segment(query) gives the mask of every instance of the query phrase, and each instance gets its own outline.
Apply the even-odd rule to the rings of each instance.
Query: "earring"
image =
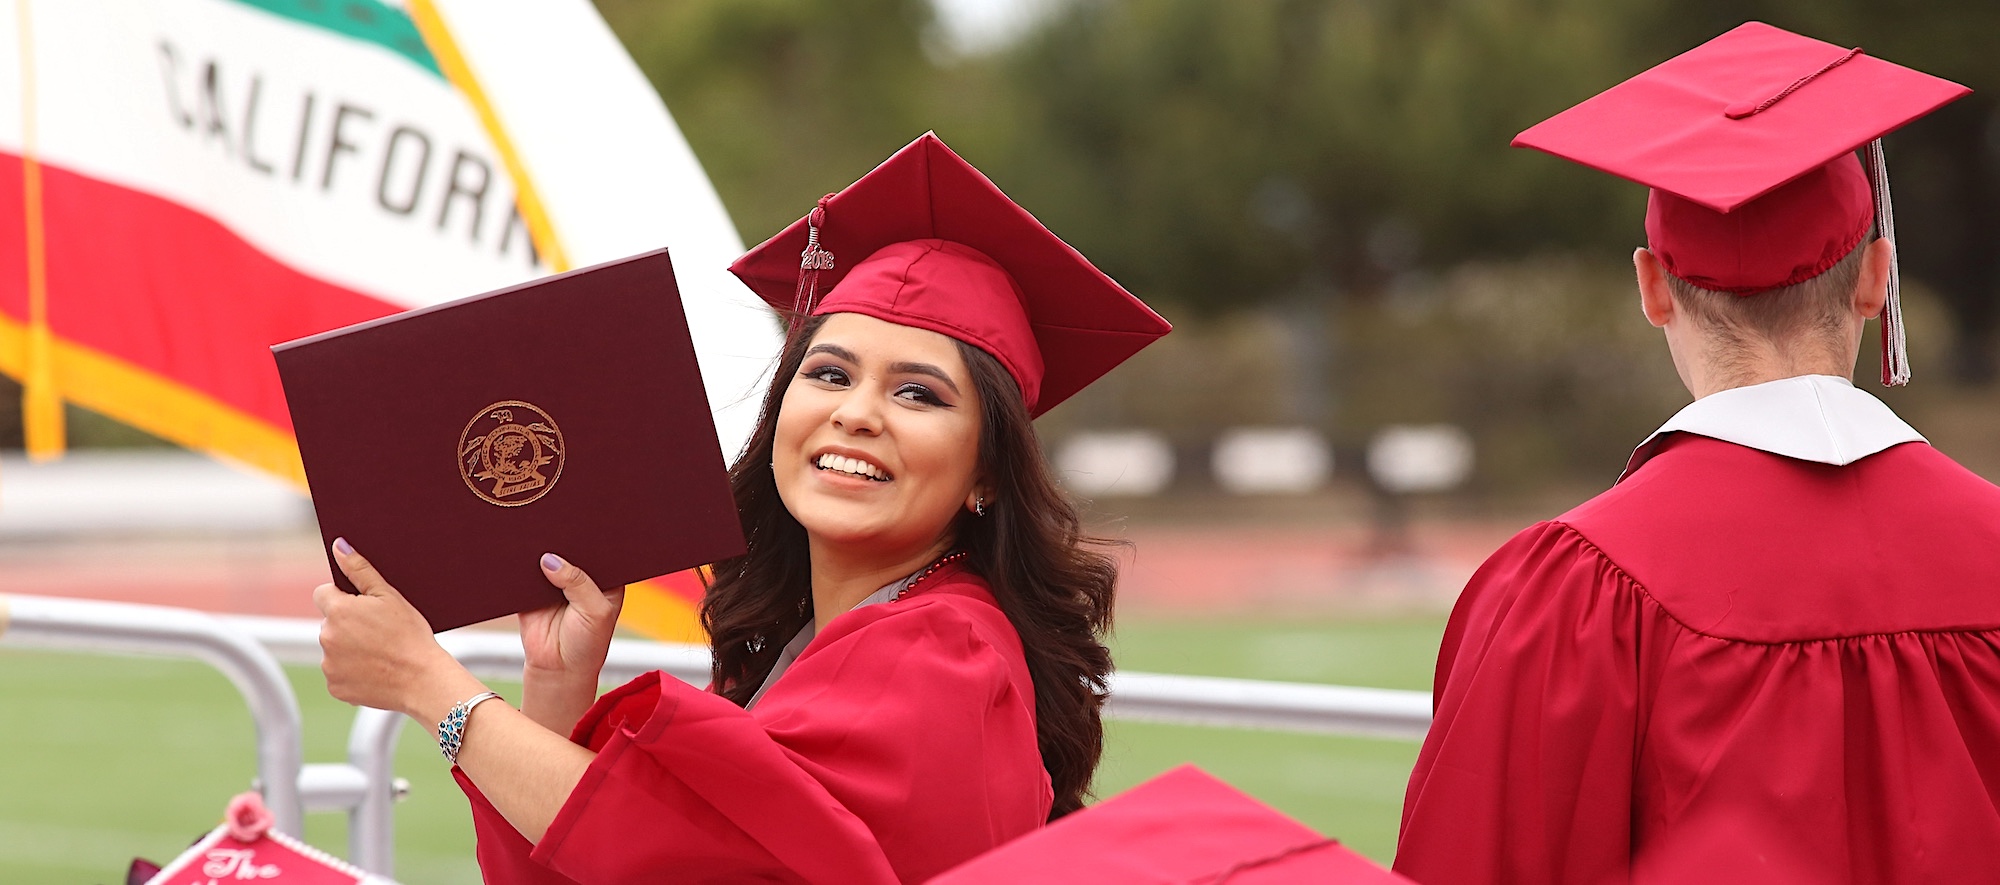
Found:
[[[983,495],[975,499],[974,511],[976,516],[983,517],[985,513],[984,500]]]

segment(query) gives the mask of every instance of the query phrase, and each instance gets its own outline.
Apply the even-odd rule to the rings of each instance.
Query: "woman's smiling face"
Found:
[[[912,555],[945,539],[953,519],[977,497],[979,485],[978,450],[983,408],[954,338],[853,313],[835,313],[821,325],[779,406],[772,465],[779,494],[788,510],[817,543],[872,545],[885,555]]]

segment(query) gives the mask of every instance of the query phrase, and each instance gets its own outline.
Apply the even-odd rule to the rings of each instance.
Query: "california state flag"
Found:
[[[743,248],[718,199],[663,104],[587,0],[0,0],[0,117],[0,371],[24,382],[31,453],[49,457],[62,449],[60,400],[73,401],[177,442],[304,483],[269,346],[274,343],[666,245],[671,248],[725,454],[734,456],[755,418],[757,384],[780,344],[770,313],[724,269]],[[685,576],[633,592],[627,618],[642,630],[666,638],[697,637],[691,604],[699,589]]]

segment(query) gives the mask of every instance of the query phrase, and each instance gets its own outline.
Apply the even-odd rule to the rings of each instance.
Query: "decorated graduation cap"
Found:
[[[992,850],[929,881],[936,885],[976,885],[1023,882],[1112,884],[1181,882],[1250,885],[1305,882],[1386,885],[1410,882],[1189,764]]]
[[[1646,223],[1649,246],[1670,273],[1700,288],[1749,296],[1796,284],[1825,272],[1863,242],[1871,225],[1893,244],[1895,225],[1880,138],[1970,92],[1959,84],[1758,22],[1748,22],[1520,133],[1512,144],[1541,150],[1651,187]],[[1899,296],[1899,276],[1892,261],[1883,324],[1883,384],[1897,387],[1909,379]]]
[[[822,199],[809,214],[735,261],[730,270],[774,308],[798,317],[850,312],[937,332],[976,346],[995,357],[1018,383],[1031,414],[1039,417],[1171,329],[1169,324],[1040,223],[934,135],[927,133],[848,187]]]

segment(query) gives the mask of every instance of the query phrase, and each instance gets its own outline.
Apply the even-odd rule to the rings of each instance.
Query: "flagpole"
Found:
[[[17,25],[21,64],[23,123],[23,184],[25,221],[28,316],[22,411],[25,446],[31,460],[46,461],[60,457],[66,447],[63,406],[54,368],[54,342],[49,324],[42,178],[38,155],[36,93],[30,0],[17,0]]]

